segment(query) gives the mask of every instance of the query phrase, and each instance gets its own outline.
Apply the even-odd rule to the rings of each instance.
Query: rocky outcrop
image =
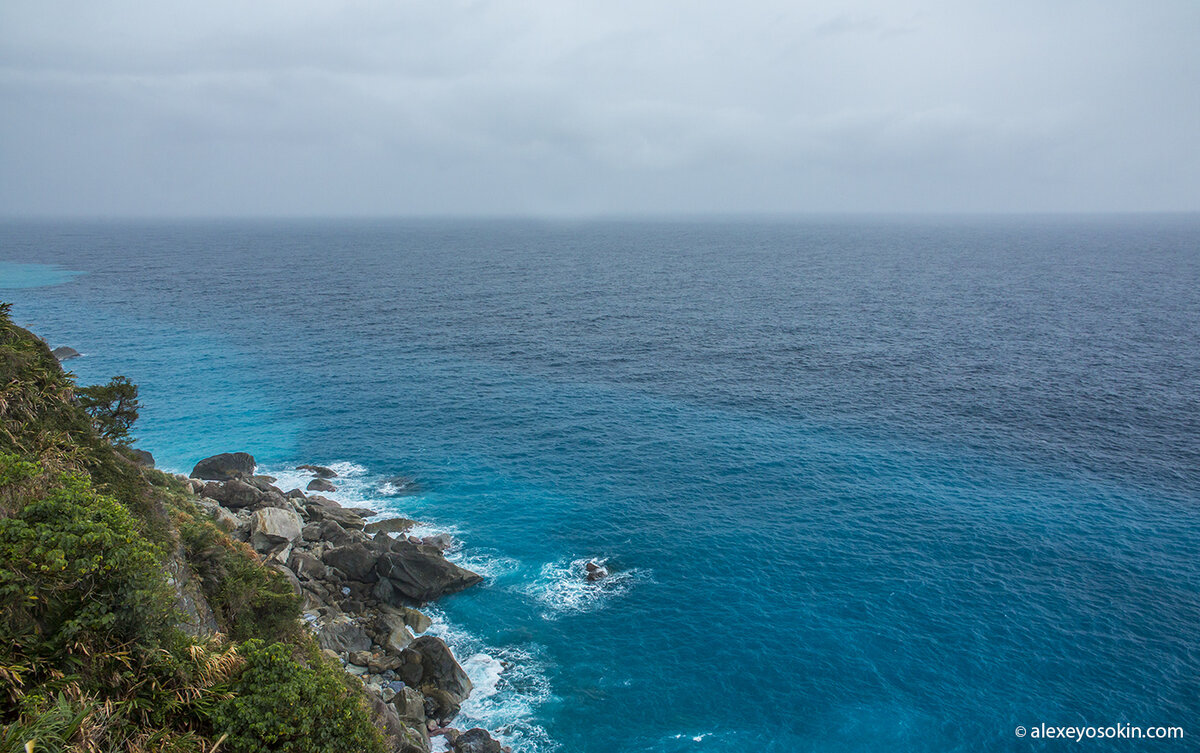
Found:
[[[244,452],[224,453],[206,458],[198,462],[191,472],[191,477],[207,480],[223,481],[253,475],[256,464],[253,456]]]
[[[467,740],[466,745],[486,745],[492,738],[461,735],[449,726],[472,689],[470,680],[442,639],[425,633],[432,627],[431,619],[413,606],[478,583],[482,577],[448,561],[440,548],[402,536],[413,522],[395,518],[366,532],[365,517],[376,514],[372,510],[341,507],[337,502],[318,495],[284,494],[268,477],[252,475],[252,462],[223,482],[186,479],[189,490],[198,495],[197,504],[234,537],[248,542],[263,559],[283,575],[305,602],[305,621],[326,654],[342,662],[346,672],[361,679],[372,706],[372,716],[394,753],[429,753],[431,734]],[[194,621],[205,621],[198,612]]]
[[[60,362],[80,357],[82,355],[73,348],[65,346],[61,346],[52,350],[51,354]]]
[[[421,603],[467,588],[482,581],[482,577],[477,574],[449,562],[438,548],[401,539],[386,541],[387,549],[379,557],[375,571],[378,580],[374,594],[383,602],[401,606],[406,600]]]

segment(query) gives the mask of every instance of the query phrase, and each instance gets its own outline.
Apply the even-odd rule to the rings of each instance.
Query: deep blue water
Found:
[[[1015,738],[1016,725],[1184,725],[1183,743],[1133,742],[1138,750],[1194,750],[1200,723],[1200,217],[841,219],[782,222],[356,222],[10,223],[0,226],[0,261],[57,267],[0,267],[0,299],[13,302],[14,320],[86,355],[67,364],[85,384],[124,373],[141,386],[140,446],[177,471],[214,452],[248,450],[272,473],[299,462],[343,463],[342,493],[455,532],[464,543],[457,556],[489,576],[485,585],[441,602],[437,622],[481,688],[465,713],[504,733],[520,752],[1054,751],[1074,744]],[[589,557],[606,558],[617,574],[605,588],[586,586],[575,571]],[[379,481],[396,473],[416,477],[426,490],[417,497],[389,497]],[[1133,750],[1130,743],[1087,741],[1087,750]]]

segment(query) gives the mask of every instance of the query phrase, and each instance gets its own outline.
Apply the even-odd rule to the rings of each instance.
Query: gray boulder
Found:
[[[472,684],[466,673],[458,663],[442,639],[435,636],[421,636],[413,641],[403,654],[416,653],[420,658],[421,674],[417,686],[428,694],[427,686],[444,691],[453,699],[459,703],[466,699],[472,688]]]
[[[370,638],[360,626],[345,616],[338,616],[320,627],[317,638],[318,644],[321,648],[330,650],[340,654],[352,652],[369,650],[372,643]]]
[[[372,582],[376,580],[375,569],[380,553],[367,548],[363,543],[353,543],[346,546],[337,547],[326,551],[322,557],[324,563],[341,571],[348,579],[363,582]]]
[[[302,535],[302,522],[300,516],[294,511],[271,507],[266,507],[254,512],[250,522],[250,544],[257,551],[264,554],[273,554],[285,549]]]
[[[76,358],[82,356],[79,352],[70,347],[65,346],[61,346],[52,350],[51,354],[60,362]]]
[[[296,575],[305,580],[313,580],[324,579],[326,575],[325,567],[317,557],[307,552],[293,551],[288,559],[288,566]]]
[[[379,557],[376,566],[376,573],[379,579],[375,593],[380,600],[400,607],[405,599],[417,602],[426,602],[444,595],[460,591],[483,580],[482,576],[449,562],[437,548],[402,540],[390,541],[389,549]]]
[[[336,487],[328,481],[322,478],[319,478],[311,480],[306,487],[306,491],[331,492],[336,491]]]
[[[236,509],[255,506],[263,499],[263,492],[257,488],[239,479],[232,479],[223,483],[215,483],[211,482],[205,485],[202,491],[202,495],[216,500],[226,507],[232,509]]]
[[[256,464],[253,456],[244,452],[224,453],[206,458],[197,463],[190,475],[195,478],[199,478],[207,480],[226,481],[235,478],[253,475]]]
[[[481,728],[473,728],[460,734],[453,742],[451,746],[452,753],[503,753],[503,747],[485,730]]]
[[[369,534],[373,534],[381,532],[386,533],[403,533],[416,525],[416,521],[404,518],[391,518],[366,524],[364,531]]]

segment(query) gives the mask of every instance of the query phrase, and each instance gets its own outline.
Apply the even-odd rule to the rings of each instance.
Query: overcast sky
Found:
[[[923,0],[672,2],[650,0],[370,1],[140,2],[5,0],[0,7],[0,215],[332,215],[696,213],[870,211],[1045,211],[1200,210],[1200,3],[1195,0],[1055,0],[983,2]]]

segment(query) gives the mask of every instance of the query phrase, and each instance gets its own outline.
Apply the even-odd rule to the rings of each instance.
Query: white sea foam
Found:
[[[433,623],[428,633],[442,638],[457,657],[468,657],[461,663],[474,688],[463,705],[454,725],[464,729],[477,726],[487,729],[504,744],[512,747],[515,753],[551,753],[562,749],[534,719],[539,707],[552,698],[543,660],[536,655],[536,650],[511,647],[499,648],[488,646],[475,636],[446,621],[443,612],[435,605],[426,609]]]
[[[547,609],[541,615],[547,619],[555,619],[564,614],[573,613],[586,613],[602,608],[610,599],[624,594],[644,575],[638,569],[624,570],[615,568],[609,560],[601,558],[581,558],[568,561],[564,559],[543,565],[538,578],[526,587],[525,591]],[[606,577],[593,581],[587,580],[586,564],[594,562],[610,571]]]

